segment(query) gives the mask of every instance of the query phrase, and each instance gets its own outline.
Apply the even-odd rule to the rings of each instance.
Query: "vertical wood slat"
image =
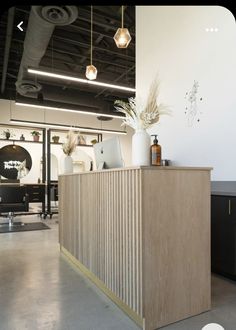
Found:
[[[60,198],[60,243],[74,256],[100,279],[113,292],[132,309],[138,314],[142,311],[140,297],[141,286],[140,277],[138,274],[141,261],[140,247],[138,243],[141,239],[141,229],[139,228],[141,224],[140,214],[136,212],[136,206],[140,207],[140,194],[136,192],[140,187],[139,182],[139,170],[107,172],[96,172],[74,175],[60,176],[60,190],[63,191]]]

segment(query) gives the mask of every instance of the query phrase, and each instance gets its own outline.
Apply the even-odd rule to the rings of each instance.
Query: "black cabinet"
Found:
[[[33,202],[31,203],[38,202],[45,202],[45,185],[37,184],[26,184],[27,190],[27,192],[29,196],[29,202]]]
[[[216,195],[212,195],[211,198],[211,257],[212,271],[229,277],[236,280],[236,196]]]
[[[26,185],[26,189],[29,196],[29,203],[42,203],[42,210],[38,213],[41,215],[45,215],[45,184],[24,184]]]

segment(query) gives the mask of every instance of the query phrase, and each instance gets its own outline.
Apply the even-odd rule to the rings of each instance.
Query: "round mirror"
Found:
[[[22,147],[18,145],[7,145],[1,148],[0,151],[0,175],[8,179],[20,179],[27,175],[29,172],[32,166],[32,160],[30,155],[28,151]]]

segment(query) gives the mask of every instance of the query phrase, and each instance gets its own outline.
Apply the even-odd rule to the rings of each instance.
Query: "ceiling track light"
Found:
[[[124,86],[111,84],[102,82],[94,81],[89,80],[75,77],[62,74],[52,73],[52,72],[36,69],[28,68],[27,71],[29,73],[47,77],[65,80],[72,81],[76,82],[81,83],[89,84],[97,86],[104,87],[108,88],[121,90],[134,93],[137,90],[134,88],[132,88]]]
[[[120,119],[124,119],[125,117],[123,116],[108,114],[93,112],[86,111],[80,110],[71,109],[67,108],[63,108],[55,107],[44,105],[40,105],[29,103],[17,102],[16,100],[15,105],[19,106],[30,107],[47,110],[61,111],[66,112],[70,112],[80,114],[96,116],[100,116],[110,118]]]
[[[91,41],[90,58],[90,66],[89,64],[86,68],[86,74],[85,74],[87,79],[91,80],[95,80],[97,76],[97,71],[96,67],[92,64],[92,56],[93,48],[92,44],[93,34],[93,6],[91,6]]]
[[[39,122],[23,120],[15,119],[13,118],[9,120],[11,121],[9,122],[20,125],[26,125],[44,128],[48,128],[53,129],[53,128],[58,129],[68,129],[76,131],[91,133],[102,133],[111,134],[126,135],[127,133],[126,131],[112,130],[107,129],[103,129],[87,127],[74,126],[58,124],[51,123]]]
[[[127,48],[132,38],[131,37],[128,29],[126,28],[124,28],[124,6],[121,6],[122,16],[121,24],[121,28],[118,28],[113,38],[115,42],[117,47],[120,48]]]

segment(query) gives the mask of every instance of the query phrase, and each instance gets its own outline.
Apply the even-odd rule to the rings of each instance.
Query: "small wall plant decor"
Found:
[[[54,143],[58,143],[60,138],[59,136],[55,135],[51,137],[53,138],[52,139]]]
[[[33,140],[35,141],[39,141],[39,140],[41,133],[38,131],[35,130],[31,132],[32,137],[33,135]]]
[[[95,144],[98,143],[97,139],[93,139],[90,141],[93,146]]]
[[[7,129],[3,131],[2,134],[3,135],[5,139],[10,139],[8,138],[12,137],[16,135],[8,129]]]

